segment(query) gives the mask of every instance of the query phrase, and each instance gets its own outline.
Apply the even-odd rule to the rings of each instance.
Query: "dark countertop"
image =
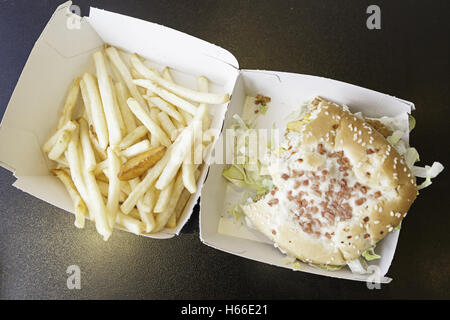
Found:
[[[162,24],[214,43],[232,52],[237,58],[242,68],[277,70],[329,77],[400,97],[415,103],[417,125],[411,136],[412,145],[420,151],[422,165],[438,160],[448,167],[417,199],[403,225],[397,251],[388,275],[394,279],[390,285],[382,285],[381,290],[368,290],[365,283],[329,278],[291,271],[252,261],[216,250],[202,244],[199,239],[198,222],[198,206],[180,236],[167,240],[154,240],[119,231],[106,243],[98,236],[92,223],[88,223],[86,229],[78,230],[73,225],[73,216],[12,187],[15,178],[6,169],[0,169],[0,299],[51,298],[61,299],[84,298],[212,299],[221,298],[359,298],[380,299],[403,298],[450,298],[450,202],[448,198],[450,113],[450,60],[449,23],[450,1],[375,1],[381,8],[382,30],[366,29],[366,8],[372,2],[362,1],[127,1],[112,0],[96,1],[75,0],[83,15],[87,15],[90,5]],[[60,1],[0,0],[0,114],[3,114],[30,50]],[[81,267],[81,290],[68,290],[66,268],[74,264]]]

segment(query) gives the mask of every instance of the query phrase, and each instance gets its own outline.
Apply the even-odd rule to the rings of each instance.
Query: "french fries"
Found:
[[[92,75],[88,73],[84,73],[83,78],[84,84],[86,88],[87,98],[89,102],[90,109],[92,120],[92,130],[95,136],[98,141],[99,149],[102,150],[106,150],[109,141],[108,132],[105,116],[103,109],[102,103],[96,80]]]
[[[131,110],[140,121],[141,121],[151,134],[153,136],[160,142],[167,147],[172,143],[165,133],[151,118],[147,112],[143,108],[143,106],[138,103],[138,101],[133,98],[128,98],[127,103]]]
[[[229,95],[208,93],[208,79],[199,76],[197,90],[188,89],[175,83],[167,67],[160,73],[156,70],[147,67],[135,53],[130,58],[130,67],[126,64],[116,48],[109,46],[92,54],[96,75],[85,72],[73,81],[68,91],[55,131],[43,145],[42,149],[55,164],[56,169],[51,171],[64,185],[74,205],[76,227],[83,228],[87,217],[94,222],[98,233],[106,240],[110,237],[114,228],[119,227],[136,234],[149,234],[158,232],[165,228],[175,228],[191,193],[197,192],[198,162],[194,155],[204,149],[204,131],[209,129],[208,104],[221,104],[229,101]],[[80,91],[84,109],[75,112]],[[81,114],[79,118],[73,119],[74,114]]]
[[[165,112],[159,112],[157,116],[160,124],[161,126],[168,135],[171,141],[175,140],[177,136],[177,129],[172,122],[169,117]]]
[[[139,141],[142,137],[146,136],[148,132],[145,126],[139,126],[132,131],[123,139],[119,145],[119,149],[122,150],[127,148],[133,144]]]
[[[137,79],[132,81],[137,85],[145,88],[149,90],[163,99],[193,115],[195,115],[197,107],[193,105],[193,104],[169,91],[159,86],[153,82],[149,80],[145,79]]]
[[[148,139],[145,139],[129,147],[121,152],[121,155],[125,157],[129,158],[144,152],[148,151],[151,147],[150,142]]]
[[[102,51],[96,51],[93,55],[97,75],[98,85],[107,125],[109,137],[109,144],[113,147],[119,144],[122,139],[121,122],[122,122],[121,117],[120,111],[114,98],[114,94],[112,90],[111,81],[106,68],[104,56]]]
[[[195,91],[176,84],[161,77],[155,72],[145,66],[139,58],[134,55],[130,58],[131,63],[136,70],[146,78],[153,81],[159,85],[163,87],[172,92],[178,96],[193,101],[202,103],[213,104],[221,104],[225,103],[229,101],[229,94],[221,95],[211,93]]]
[[[205,105],[200,105],[198,110],[191,123],[177,138],[175,142],[174,141],[175,148],[169,161],[167,165],[164,169],[155,185],[157,189],[161,190],[167,186],[176,174],[177,172],[190,150],[194,139],[194,133],[197,131],[201,131],[202,120],[205,114],[206,110]]]
[[[134,116],[128,106],[126,102],[127,98],[128,100],[128,95],[127,90],[124,85],[120,82],[116,82],[115,86],[117,98],[122,116],[126,129],[126,133],[128,134],[134,131],[137,127],[136,122]]]
[[[118,178],[123,181],[131,180],[144,174],[147,170],[153,166],[163,157],[166,149],[163,145],[159,147],[153,148],[130,159],[122,165],[118,174]]]
[[[108,57],[119,73],[128,88],[129,92],[130,92],[132,97],[136,100],[142,105],[146,104],[145,103],[142,97],[133,81],[130,71],[122,60],[117,49],[113,47],[109,47],[105,50]]]
[[[68,92],[66,99],[61,116],[58,123],[57,128],[59,129],[65,124],[69,121],[71,120],[73,112],[74,109],[78,98],[80,85],[80,80],[81,80],[78,76],[73,82]]]
[[[85,218],[87,214],[87,208],[85,203],[81,197],[74,184],[69,174],[67,174],[63,169],[58,169],[51,170],[52,174],[58,177],[64,185],[69,193],[70,196],[74,204],[75,210],[75,223],[74,223],[77,228],[84,228],[85,222]]]

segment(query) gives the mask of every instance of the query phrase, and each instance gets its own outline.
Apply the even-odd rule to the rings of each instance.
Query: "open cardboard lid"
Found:
[[[10,100],[0,126],[0,164],[12,172],[17,179],[13,185],[21,190],[67,211],[73,212],[73,204],[61,182],[49,173],[52,164],[41,150],[41,146],[54,131],[68,89],[74,78],[86,71],[96,72],[90,55],[107,43],[152,60],[152,65],[161,68],[167,65],[171,67],[175,81],[192,88],[196,88],[196,80],[199,75],[204,75],[211,81],[209,89],[213,92],[232,92],[238,72],[238,63],[231,53],[215,45],[169,28],[149,22],[99,9],[91,8],[89,18],[82,18],[70,12],[71,1],[59,6],[53,14],[32,50]],[[205,164],[198,182],[198,191],[191,196],[175,229],[166,229],[159,233],[148,235],[155,238],[167,238],[179,233],[189,216],[200,195],[201,188],[209,166]],[[211,118],[211,126],[220,131],[227,105],[214,106],[215,111]]]

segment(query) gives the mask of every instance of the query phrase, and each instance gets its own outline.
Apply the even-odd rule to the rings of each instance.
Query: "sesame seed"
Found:
[[[374,223],[375,225],[381,223],[379,222],[381,221],[378,220],[374,221]]]
[[[391,232],[393,229],[393,227],[390,227],[388,230],[388,232]]]
[[[394,212],[392,210],[390,213],[390,216],[394,216]]]
[[[378,211],[381,212],[382,212],[382,207],[379,207]]]

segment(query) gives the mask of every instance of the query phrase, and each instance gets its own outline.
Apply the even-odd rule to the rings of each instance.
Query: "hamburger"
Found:
[[[271,184],[265,183],[265,192],[259,191],[259,197],[240,206],[248,224],[268,237],[281,251],[306,263],[332,268],[347,265],[361,273],[361,255],[369,259],[377,258],[373,250],[378,242],[400,226],[418,193],[416,175],[427,179],[421,187],[428,185],[432,178],[444,168],[437,162],[431,167],[421,168],[413,166],[418,157],[417,151],[400,139],[405,133],[392,118],[370,119],[360,113],[354,114],[346,107],[317,97],[303,107],[296,120],[288,123],[282,150],[270,154],[268,163],[263,181],[270,180]],[[243,166],[244,176],[250,176]],[[224,176],[229,179],[229,172],[224,171]]]

